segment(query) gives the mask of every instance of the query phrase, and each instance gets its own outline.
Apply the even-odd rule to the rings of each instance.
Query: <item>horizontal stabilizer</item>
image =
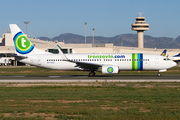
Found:
[[[17,58],[24,59],[28,58],[29,57],[23,56],[22,56],[15,54],[6,54],[9,56]]]

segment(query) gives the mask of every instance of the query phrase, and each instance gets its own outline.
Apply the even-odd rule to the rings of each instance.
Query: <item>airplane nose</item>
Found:
[[[172,61],[171,66],[172,64],[172,67],[176,66],[178,64],[176,62]]]

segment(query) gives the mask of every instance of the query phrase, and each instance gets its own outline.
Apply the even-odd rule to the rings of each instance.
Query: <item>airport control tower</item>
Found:
[[[137,34],[138,38],[137,36],[138,42],[138,48],[144,48],[144,44],[143,31],[148,30],[149,30],[149,24],[145,23],[146,21],[145,22],[145,17],[142,16],[142,13],[139,13],[139,14],[136,18],[135,24],[131,24],[132,28],[132,30],[137,31],[138,36]]]

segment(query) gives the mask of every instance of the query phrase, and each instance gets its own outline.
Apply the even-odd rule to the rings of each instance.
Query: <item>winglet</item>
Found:
[[[68,61],[68,59],[63,53],[60,49],[58,49],[59,53],[61,56],[63,60]]]

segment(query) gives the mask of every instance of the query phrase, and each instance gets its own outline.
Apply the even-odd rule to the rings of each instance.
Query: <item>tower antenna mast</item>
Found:
[[[142,12],[139,12],[136,18],[136,20],[134,24],[131,24],[132,28],[132,30],[137,31],[137,36],[138,44],[138,48],[144,48],[144,38],[143,31],[145,31],[149,30],[149,25],[150,24],[146,23],[145,18],[142,14]]]

